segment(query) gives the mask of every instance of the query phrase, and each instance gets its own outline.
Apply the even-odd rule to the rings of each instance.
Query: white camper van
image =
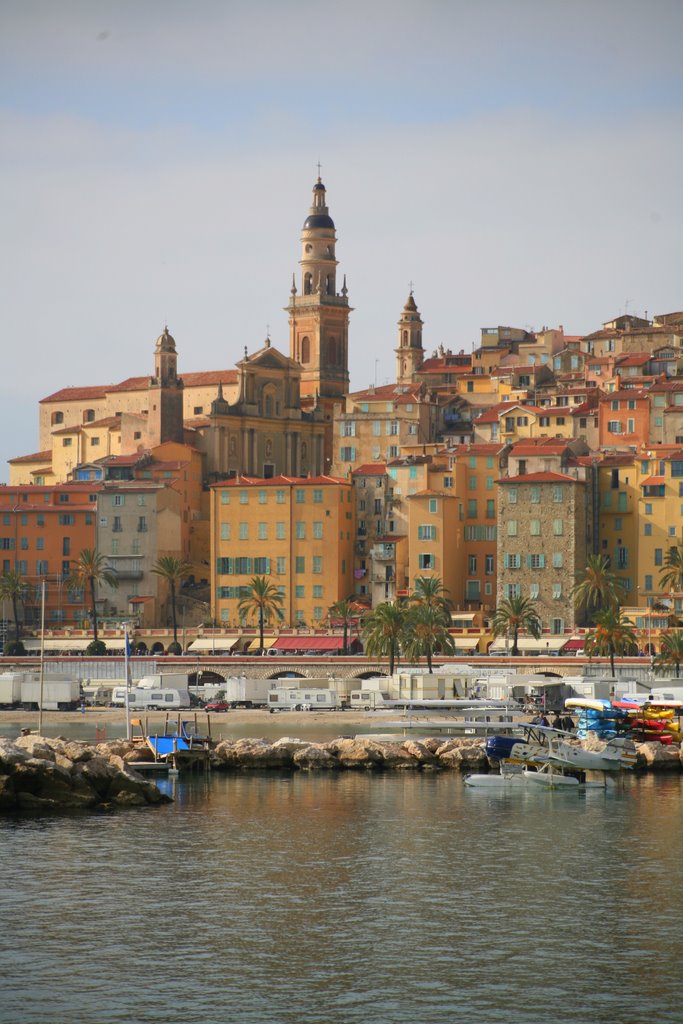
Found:
[[[390,699],[389,692],[372,689],[363,689],[361,690],[352,690],[349,695],[349,706],[353,709],[362,709],[368,711],[388,707],[387,703]]]
[[[134,711],[149,710],[171,710],[188,709],[191,705],[189,691],[166,688],[155,689],[151,688],[134,687],[129,690],[129,707]],[[112,706],[119,707],[125,707],[126,697],[126,687],[116,687],[112,692]]]
[[[318,711],[323,710],[338,710],[340,706],[338,693],[335,689],[317,688],[276,687],[268,692],[268,706],[271,713],[278,711],[291,710],[299,711],[304,710]]]

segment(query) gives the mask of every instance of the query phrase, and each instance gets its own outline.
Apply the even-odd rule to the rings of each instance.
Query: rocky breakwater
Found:
[[[170,802],[170,798],[159,791],[156,786],[137,773],[131,763],[138,755],[129,743],[115,742],[95,745],[59,738],[49,738],[32,734],[13,741],[0,737],[0,812],[99,809],[111,807],[152,805]]]
[[[408,739],[402,741],[398,736],[396,742],[366,738],[341,738],[322,743],[313,742],[292,738],[283,738],[273,742],[263,739],[226,740],[219,743],[211,754],[211,768],[218,771],[266,769],[314,771],[360,770],[365,771],[404,770],[414,771],[445,770],[470,771],[485,770],[489,764],[481,740],[430,738],[419,741]]]

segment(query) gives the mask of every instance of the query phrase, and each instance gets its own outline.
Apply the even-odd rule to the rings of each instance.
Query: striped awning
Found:
[[[205,637],[195,639],[188,647],[188,651],[199,652],[219,652],[231,650],[237,645],[240,637],[215,637],[209,638]]]
[[[480,639],[478,636],[460,636],[450,635],[456,648],[460,650],[465,650],[472,651],[477,647]]]
[[[257,636],[244,648],[246,652],[253,652],[258,650],[261,647],[260,640]],[[273,636],[264,636],[263,645],[263,650],[269,650],[275,645],[278,638]]]

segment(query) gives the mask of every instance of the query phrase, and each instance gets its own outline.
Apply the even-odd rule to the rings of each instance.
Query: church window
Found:
[[[301,362],[305,364],[310,362],[310,340],[308,336],[304,336],[301,341]]]
[[[404,346],[408,346],[408,331],[404,329],[403,334],[403,342]]]
[[[265,397],[265,415],[270,418],[273,414],[273,400],[271,395],[267,394]]]
[[[333,294],[333,289],[332,276],[327,274],[326,279],[326,294],[330,295]]]
[[[311,294],[312,290],[312,274],[308,271],[304,276],[304,294]]]

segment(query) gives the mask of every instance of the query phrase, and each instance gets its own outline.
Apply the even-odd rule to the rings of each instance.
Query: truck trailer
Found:
[[[79,680],[67,679],[56,679],[46,676],[43,681],[43,691],[42,710],[53,710],[66,711],[75,710],[81,705],[81,689]],[[21,687],[21,704],[25,710],[40,710],[40,694],[41,686],[39,678],[34,676],[23,681]]]

